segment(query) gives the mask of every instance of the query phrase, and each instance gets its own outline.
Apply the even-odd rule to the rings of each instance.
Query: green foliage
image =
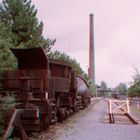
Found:
[[[0,98],[1,99],[0,104],[0,109],[5,110],[9,110],[14,109],[15,105],[15,96],[11,94],[12,95],[6,94],[6,96]]]
[[[11,114],[11,110],[14,109],[15,103],[15,97],[12,95],[7,94],[5,97],[0,97],[0,139],[4,133],[7,126],[7,124],[9,121],[9,119]]]
[[[110,95],[111,94],[107,91],[108,89],[107,85],[105,81],[101,81],[100,89],[101,95],[102,96],[104,96],[109,97]]]
[[[127,87],[126,83],[118,83],[120,84],[116,87],[116,91],[119,93],[123,95],[126,95],[127,91]]]
[[[14,47],[15,48],[24,48],[39,47],[43,47],[46,52],[49,52],[51,48],[51,44],[52,46],[55,42],[55,40],[51,40],[50,38],[45,39],[42,34],[43,30],[43,23],[38,21],[37,17],[36,19],[37,10],[36,10],[34,5],[31,4],[31,0],[2,0],[2,2],[0,5],[0,52],[0,69],[4,69],[15,68],[16,66],[15,60],[12,54],[9,49],[10,48]]]
[[[140,98],[140,76],[139,72],[137,68],[135,68],[135,75],[131,78],[133,78],[133,81],[131,85],[128,90],[128,96],[135,97],[135,96],[139,96]]]
[[[101,90],[107,90],[107,86],[106,82],[102,81],[101,82]]]
[[[2,138],[2,136],[4,133],[6,126],[5,127],[5,122],[4,117],[0,111],[0,138]]]
[[[14,68],[16,67],[15,59],[12,53],[11,53],[9,48],[10,44],[8,41],[7,43],[5,39],[0,39],[0,52],[3,52],[1,53],[0,54],[0,69],[2,70]]]
[[[140,87],[135,85],[131,86],[128,90],[128,96],[131,97],[138,97],[139,96],[140,98]]]
[[[35,47],[42,47],[47,51],[51,50],[50,49],[50,45],[53,45],[55,41],[56,40],[46,39],[42,36],[43,28],[43,23],[38,21],[37,17],[36,19],[37,10],[36,10],[34,5],[31,5],[31,0],[3,0],[2,3],[2,5],[0,7],[0,18],[1,20],[4,24],[9,26],[12,32],[12,43],[14,47],[26,48]]]
[[[8,69],[12,67],[14,67],[14,58],[9,49],[9,47],[13,47],[11,43],[11,38],[12,34],[11,36],[11,31],[9,27],[7,26],[0,20],[0,30],[1,28],[0,33],[0,53],[1,51],[0,56],[0,69]]]

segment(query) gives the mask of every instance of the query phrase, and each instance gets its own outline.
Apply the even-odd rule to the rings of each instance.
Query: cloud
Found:
[[[55,1],[57,0],[32,0],[38,10],[38,16],[40,20],[43,20],[44,26],[44,36],[47,37],[56,38],[57,41],[55,45],[52,50],[58,50],[66,53],[77,60],[85,71],[87,72],[89,54],[89,36],[89,14],[92,13],[94,14],[94,21],[95,49],[96,83],[99,84],[102,80],[106,82],[110,86],[115,86],[121,82],[126,82],[130,81],[133,74],[133,65],[140,69],[140,62],[139,64],[140,57],[139,53],[140,39],[140,19],[139,15],[140,11],[139,4],[140,6],[140,0],[115,0],[117,1],[109,0],[90,0],[86,1],[82,0],[73,0],[69,1],[63,0]]]
[[[117,82],[114,81],[118,81],[117,84],[120,81],[124,81],[128,83],[131,79],[132,74],[132,70],[134,67],[135,66],[138,68],[140,68],[139,59],[140,58],[139,53],[140,39],[139,41],[140,31],[140,19],[138,19],[132,20],[131,18],[130,22],[126,22],[126,23],[120,26],[120,28],[116,29],[110,38],[108,45],[104,48],[106,49],[102,49],[101,57],[97,62],[101,64],[99,66],[97,63],[97,67],[100,72],[101,68],[104,72],[102,72],[104,76],[103,75],[103,79],[109,79],[107,80],[110,85]],[[114,77],[114,79],[112,78],[107,78],[110,77]],[[100,76],[99,80],[101,78]],[[105,64],[105,69],[104,67]],[[103,67],[102,65],[103,63]],[[105,73],[106,71],[106,75]]]
[[[110,54],[109,56],[110,60],[114,60],[117,63],[122,66],[125,65],[125,66],[131,64],[137,64],[139,60],[139,53],[140,39],[139,41],[140,33],[140,20],[133,20],[135,21],[126,24],[122,26],[115,32],[114,31],[114,35],[112,35],[112,38],[108,47],[109,53],[110,51],[113,55]]]

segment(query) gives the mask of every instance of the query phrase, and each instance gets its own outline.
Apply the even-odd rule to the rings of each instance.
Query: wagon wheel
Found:
[[[66,117],[66,109],[64,108],[59,108],[59,111],[58,115],[59,121],[61,121],[65,119]]]
[[[50,127],[52,116],[52,110],[51,106],[48,106],[47,110],[48,111],[42,114],[42,118],[41,121],[42,119],[42,124],[44,129],[48,129],[49,125]]]
[[[48,129],[50,125],[51,121],[50,116],[48,114],[44,113],[42,116],[42,121],[43,129]]]

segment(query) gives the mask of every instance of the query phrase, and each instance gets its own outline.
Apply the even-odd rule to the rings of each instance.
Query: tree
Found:
[[[134,68],[135,72],[134,76],[132,77],[133,79],[133,83],[132,81],[131,85],[128,90],[128,96],[133,96],[131,97],[136,96],[140,96],[140,76],[139,72],[137,68]]]
[[[127,91],[127,87],[126,83],[118,83],[120,84],[116,87],[116,91],[121,94],[124,95],[125,95]]]
[[[43,24],[42,22],[38,22],[38,19],[36,18],[37,10],[36,10],[34,5],[31,5],[31,0],[3,0],[1,5],[0,6],[0,18],[3,23],[7,26],[10,26],[12,33],[12,43],[14,47],[22,48],[35,47],[43,47],[46,51],[50,51],[50,46],[54,44],[55,40],[47,39],[45,39],[42,35],[43,28]]]
[[[100,92],[101,96],[107,96],[107,88],[108,90],[107,85],[105,81],[101,81]]]
[[[2,2],[0,5],[0,29],[1,27],[0,36],[0,50],[1,52],[0,57],[0,61],[1,65],[0,68],[4,69],[6,68],[10,68],[15,66],[14,59],[11,52],[10,52],[9,48],[13,47],[18,48],[43,47],[46,52],[49,52],[51,48],[51,44],[52,46],[55,42],[55,40],[48,39],[50,38],[45,39],[42,34],[43,28],[43,23],[38,21],[37,17],[36,19],[37,10],[36,10],[34,5],[31,5],[31,0],[2,0]]]
[[[9,46],[10,46],[9,42],[6,42],[6,40],[0,38],[0,52],[3,52],[1,53],[0,54],[0,69],[3,70],[13,68],[17,67],[16,66],[15,62],[14,59],[15,61],[14,57],[10,51]]]
[[[13,47],[11,43],[11,36],[12,36],[10,28],[4,25],[3,22],[0,22],[0,30],[1,28],[0,33],[0,53],[1,51],[0,56],[0,69],[4,69],[2,70],[12,68],[16,65],[12,65],[14,64],[14,57],[11,52],[10,53],[9,47]]]
[[[107,86],[106,82],[102,81],[101,80],[101,85],[100,89],[106,91],[107,90]]]

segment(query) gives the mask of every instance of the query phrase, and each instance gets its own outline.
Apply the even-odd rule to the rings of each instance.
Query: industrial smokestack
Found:
[[[94,16],[95,15],[91,14],[89,16],[89,65],[88,74],[92,81],[95,86],[95,61],[94,58],[95,60],[94,55],[94,21],[93,23],[94,18],[93,20]]]

